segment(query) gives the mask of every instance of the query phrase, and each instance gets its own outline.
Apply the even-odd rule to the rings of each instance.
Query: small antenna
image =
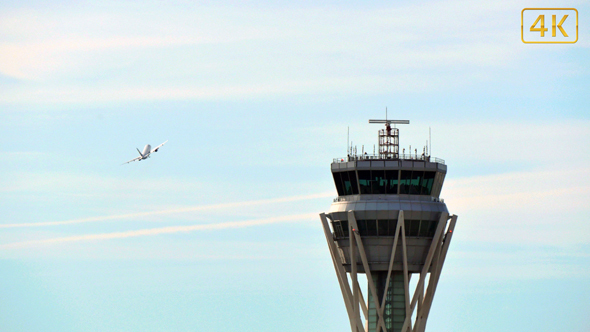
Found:
[[[429,155],[432,155],[431,146],[431,129],[429,125],[429,141],[430,145],[429,150]]]
[[[349,154],[350,143],[349,136],[349,125],[347,128],[347,154]]]

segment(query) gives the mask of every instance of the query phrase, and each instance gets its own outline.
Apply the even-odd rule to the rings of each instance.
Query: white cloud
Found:
[[[444,192],[449,210],[459,215],[456,235],[469,242],[477,242],[543,245],[570,247],[590,243],[586,235],[590,231],[588,201],[590,194],[590,168],[582,169],[557,169],[527,172],[518,172],[496,175],[477,176],[469,178],[446,180]]]
[[[136,179],[109,177],[102,176],[94,174],[83,174],[56,172],[30,172],[18,171],[8,174],[4,174],[3,180],[4,186],[0,189],[0,193],[40,193],[48,195],[62,194],[87,195],[93,195],[98,196],[107,194],[112,195],[128,195],[138,191],[155,191],[164,188],[171,191],[182,192],[196,191],[202,188],[202,183],[198,181],[192,181],[180,180],[172,178],[160,178],[147,181],[140,179]],[[37,154],[47,156],[48,154],[41,153]]]
[[[3,90],[0,99],[11,104],[33,100],[40,102],[79,102],[124,100],[253,98],[265,96],[331,92],[372,94],[395,91],[438,90],[451,85],[459,86],[495,75],[495,67],[512,68],[525,50],[509,43],[512,32],[510,11],[517,5],[504,3],[482,5],[466,1],[439,2],[431,1],[420,5],[397,5],[386,8],[351,8],[323,7],[262,9],[246,7],[199,7],[183,12],[143,6],[141,12],[118,13],[114,11],[70,13],[60,11],[7,13],[2,29],[10,32],[10,38],[0,43],[0,73],[35,83],[25,83]],[[21,25],[34,17],[34,24]]]
[[[19,242],[0,245],[0,249],[5,249],[25,247],[70,242],[74,242],[100,240],[116,239],[145,236],[152,236],[164,234],[169,234],[185,232],[213,230],[230,229],[257,226],[276,223],[292,222],[317,218],[317,214],[314,213],[291,215],[252,220],[193,225],[185,226],[173,226],[109,233],[79,235],[73,236]]]
[[[122,214],[111,215],[74,219],[61,221],[45,222],[20,223],[14,224],[0,224],[0,228],[15,228],[40,227],[64,225],[114,220],[118,221],[122,220],[142,218],[152,216],[156,216],[178,214],[189,212],[212,210],[223,210],[223,213],[228,213],[227,209],[231,209],[239,207],[250,207],[258,205],[262,205],[301,201],[302,200],[310,200],[320,198],[333,197],[333,192],[287,197],[267,199],[252,201],[235,202],[176,208],[171,209],[137,212]]]
[[[497,122],[489,121],[473,121],[440,123],[433,125],[435,132],[433,139],[433,153],[456,163],[464,163],[471,164],[478,163],[482,165],[486,163],[495,164],[510,162],[522,162],[530,164],[534,169],[542,169],[554,164],[563,169],[569,169],[586,166],[590,160],[590,156],[584,152],[590,144],[590,137],[587,132],[590,127],[590,120],[563,120],[559,119],[552,122],[535,122],[501,121]]]

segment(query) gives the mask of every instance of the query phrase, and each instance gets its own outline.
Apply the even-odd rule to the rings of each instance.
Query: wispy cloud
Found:
[[[299,201],[304,200],[313,200],[313,199],[330,197],[335,194],[331,192],[322,193],[307,195],[267,199],[252,201],[247,201],[205,205],[171,209],[121,214],[85,218],[48,222],[22,223],[4,224],[0,224],[0,228],[11,228],[42,227],[83,223],[104,221],[132,219],[142,217],[158,215],[166,215],[198,211],[222,209],[232,208],[255,205],[259,205]]]
[[[448,180],[445,186],[444,195],[452,197],[454,206],[461,210],[476,210],[482,212],[487,212],[491,210],[514,209],[514,208],[527,209],[536,207],[541,208],[544,202],[553,201],[552,205],[559,205],[562,210],[586,209],[588,205],[587,198],[590,193],[590,168],[577,169],[543,170],[528,172],[515,172],[503,174],[498,174]]]
[[[28,247],[38,245],[44,245],[71,242],[115,239],[146,236],[152,236],[164,234],[168,234],[204,230],[215,230],[230,229],[257,226],[277,223],[292,222],[300,220],[309,220],[317,217],[317,213],[309,213],[307,214],[302,214],[241,221],[228,222],[182,226],[174,226],[146,229],[118,232],[95,234],[80,235],[39,240],[26,241],[0,245],[0,249],[4,249],[24,247]]]
[[[439,123],[434,126],[439,132],[433,137],[435,154],[443,154],[446,159],[469,163],[477,162],[482,163],[527,162],[543,166],[560,164],[561,169],[588,165],[590,158],[587,153],[582,153],[590,143],[588,132],[590,121],[581,119],[575,120],[560,119],[549,122],[526,122],[501,120],[489,121],[457,121],[446,123]],[[446,135],[445,132],[461,134]]]
[[[448,180],[443,191],[449,210],[458,214],[460,219],[456,234],[464,241],[513,244],[546,245],[568,247],[590,243],[586,235],[590,230],[588,204],[590,193],[590,168],[576,169],[557,169],[526,172],[516,172]]]
[[[484,5],[467,1],[438,2],[430,1],[425,5],[394,5],[386,7],[346,8],[331,6],[296,8],[261,8],[217,6],[203,6],[182,12],[169,11],[165,8],[142,6],[141,15],[132,10],[123,14],[103,8],[104,12],[81,11],[63,21],[63,10],[6,15],[3,25],[12,38],[0,44],[0,74],[40,83],[9,89],[0,94],[2,101],[16,103],[33,99],[46,102],[80,102],[114,100],[193,99],[255,98],[260,96],[326,92],[375,93],[445,88],[480,80],[480,76],[499,77],[494,69],[500,67],[508,68],[520,60],[523,49],[516,48],[509,42],[512,33],[511,16],[504,14],[517,6],[504,2]],[[458,20],[456,12],[470,12]],[[23,21],[36,23],[23,27]]]

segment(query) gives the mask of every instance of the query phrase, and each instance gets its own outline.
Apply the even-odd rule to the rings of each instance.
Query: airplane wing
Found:
[[[128,161],[121,165],[127,164],[134,161],[139,160],[143,157],[140,156],[138,157],[137,157],[133,159]]]
[[[163,143],[159,145],[150,151],[150,153],[157,152],[159,148],[163,146],[164,144],[168,142],[168,140]]]

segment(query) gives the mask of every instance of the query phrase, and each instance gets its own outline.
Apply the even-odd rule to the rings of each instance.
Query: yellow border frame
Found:
[[[568,43],[572,43],[572,44],[577,42],[579,37],[578,30],[578,17],[579,15],[577,9],[573,8],[524,8],[521,12],[521,39],[523,43],[537,44],[554,43],[561,43],[559,44]],[[576,13],[576,37],[575,41],[557,41],[553,42],[549,41],[550,42],[534,41],[528,42],[524,41],[524,27],[523,29],[524,12],[526,10],[574,10]]]

